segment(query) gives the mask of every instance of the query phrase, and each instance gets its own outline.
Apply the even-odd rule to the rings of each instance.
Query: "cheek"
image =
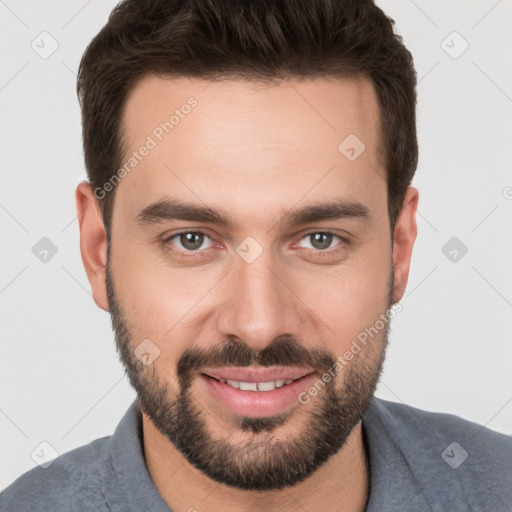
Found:
[[[211,267],[208,273],[197,267],[192,267],[179,269],[171,266],[165,259],[164,252],[159,253],[157,247],[145,248],[127,242],[125,250],[112,253],[113,271],[117,295],[131,326],[135,340],[148,338],[155,342],[163,353],[170,357],[175,353],[185,350],[192,340],[197,336],[198,312],[202,311],[201,305],[207,303],[207,294],[219,279],[218,271]]]
[[[308,297],[308,304],[331,329],[336,353],[345,350],[358,335],[368,327],[374,324],[381,314],[385,313],[388,307],[388,290],[391,268],[388,259],[383,259],[382,255],[375,253],[353,265],[334,269],[328,276],[321,279],[311,280],[308,289],[304,289],[304,297]]]

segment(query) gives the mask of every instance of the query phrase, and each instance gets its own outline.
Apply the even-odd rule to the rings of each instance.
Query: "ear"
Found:
[[[106,286],[106,273],[107,247],[106,234],[100,208],[99,203],[93,193],[92,188],[87,181],[83,181],[77,186],[76,193],[76,208],[80,233],[80,248],[82,259],[92,290],[93,298],[97,306],[108,312],[108,304]]]
[[[417,189],[413,187],[409,187],[406,192],[404,200],[395,225],[394,233],[393,254],[394,276],[394,303],[399,302],[402,298],[405,292],[409,274],[412,252],[417,234],[416,213],[419,197],[419,193]]]

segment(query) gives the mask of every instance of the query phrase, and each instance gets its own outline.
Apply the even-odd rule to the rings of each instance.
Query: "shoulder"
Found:
[[[512,504],[512,436],[503,434],[453,414],[428,411],[407,405],[374,398],[370,406],[369,415],[374,445],[383,442],[389,443],[394,447],[389,453],[399,453],[407,472],[414,475],[417,481],[421,483],[422,492],[432,500],[449,499],[456,503],[465,503],[469,510],[507,510]]]
[[[109,459],[110,435],[93,441],[87,445],[77,448],[58,457],[45,467],[37,466],[22,475],[0,493],[0,510],[15,512],[62,511],[66,510],[95,511],[106,510],[105,500],[103,496],[103,484],[108,473],[113,472]]]
[[[500,433],[474,422],[453,414],[423,410],[412,406],[375,398],[375,402],[383,419],[390,427],[394,425],[401,430],[420,439],[432,438],[444,441],[451,440],[465,446],[476,456],[485,456],[487,460],[492,453],[496,459],[494,463],[501,461],[503,468],[512,469],[512,436]]]

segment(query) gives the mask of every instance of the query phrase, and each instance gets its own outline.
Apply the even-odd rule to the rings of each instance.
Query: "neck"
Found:
[[[164,500],[173,511],[215,512],[219,510],[226,512],[262,511],[271,510],[282,512],[304,509],[310,512],[333,510],[341,512],[361,512],[365,510],[369,494],[370,474],[368,459],[364,445],[361,421],[353,430],[342,449],[305,480],[291,487],[275,491],[249,491],[237,489],[219,483],[210,479],[190,464],[166,437],[161,434],[147,417],[143,414],[143,439],[145,460],[152,480]]]

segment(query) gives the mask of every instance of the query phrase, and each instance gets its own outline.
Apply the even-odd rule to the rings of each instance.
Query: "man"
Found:
[[[113,434],[61,456],[48,467],[32,469],[7,488],[0,497],[1,510],[230,511],[340,511],[512,510],[512,439],[452,415],[430,413],[373,397],[385,357],[390,322],[404,293],[415,239],[418,192],[411,184],[418,158],[415,124],[416,80],[412,59],[384,13],[370,1],[219,1],[127,0],[119,4],[85,52],[79,69],[78,90],[82,108],[84,152],[89,181],[78,184],[76,194],[82,256],[96,305],[110,313],[118,351],[137,397]]]

